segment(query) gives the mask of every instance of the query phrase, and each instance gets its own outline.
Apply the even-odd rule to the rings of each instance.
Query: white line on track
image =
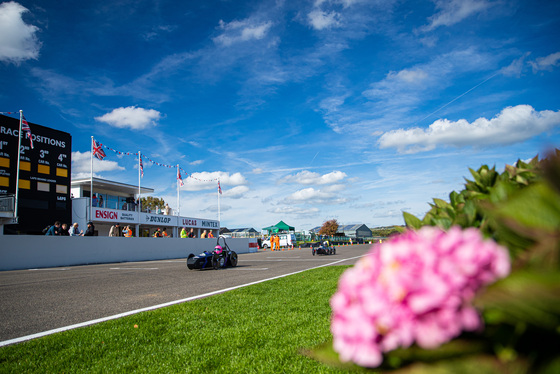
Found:
[[[121,268],[110,268],[110,270],[157,270],[160,268],[141,268],[127,267],[123,267]]]
[[[28,271],[62,271],[69,270],[66,268],[42,268],[38,269],[28,269]]]
[[[318,257],[315,258],[295,259],[290,258],[278,259],[261,260],[257,259],[252,259],[244,260],[244,262],[282,262],[295,261],[299,262],[312,261],[330,261],[333,259],[325,257],[325,258]]]
[[[0,341],[0,347],[42,337],[53,334],[108,321],[136,314],[182,303],[219,294],[272,280],[277,279],[301,273],[306,271],[328,266],[335,265],[345,261],[353,260],[365,256],[366,255],[343,259],[311,268],[269,278],[240,285],[219,290],[178,300],[126,312],[114,315],[67,326],[38,333],[21,337],[3,341]]]

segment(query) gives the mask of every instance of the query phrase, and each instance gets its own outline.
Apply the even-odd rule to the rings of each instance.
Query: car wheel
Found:
[[[232,251],[229,256],[230,265],[233,267],[237,266],[238,261],[238,257],[236,252]]]
[[[194,256],[195,258],[195,255],[191,253],[191,255],[190,253],[187,259],[187,266],[190,270],[194,269],[194,266],[193,265],[189,263],[189,260],[193,258]]]
[[[220,255],[214,254],[212,258],[212,265],[213,269],[218,270],[221,266],[221,262],[222,260]]]
[[[263,247],[264,249],[268,249],[268,245],[264,244]]]

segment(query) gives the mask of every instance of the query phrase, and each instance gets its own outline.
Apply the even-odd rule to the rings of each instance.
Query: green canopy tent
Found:
[[[285,222],[281,221],[280,222],[273,226],[266,227],[261,230],[265,230],[270,233],[272,232],[277,233],[283,231],[289,232],[290,231],[295,231],[295,227],[287,225]]]

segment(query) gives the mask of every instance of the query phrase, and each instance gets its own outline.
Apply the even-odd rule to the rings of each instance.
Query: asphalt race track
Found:
[[[336,255],[324,256],[312,256],[310,248],[279,251],[262,251],[239,255],[238,267],[218,270],[189,270],[186,265],[186,259],[94,265],[0,272],[0,346],[19,342],[50,333],[57,329],[63,329],[79,324],[89,324],[100,319],[115,318],[119,315],[161,306],[167,303],[185,302],[189,299],[221,292],[225,290],[322,266],[353,264],[368,251],[371,245],[338,246]]]

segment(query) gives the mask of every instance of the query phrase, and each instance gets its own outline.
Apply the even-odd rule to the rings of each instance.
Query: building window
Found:
[[[105,203],[105,207],[111,209],[118,209],[118,197],[116,196],[110,195],[106,195]]]

